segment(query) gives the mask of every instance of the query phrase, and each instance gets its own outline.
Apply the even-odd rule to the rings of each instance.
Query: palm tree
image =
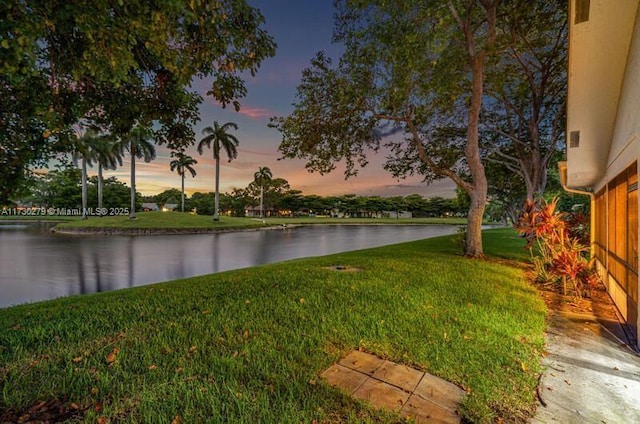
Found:
[[[184,184],[185,174],[188,170],[194,178],[196,174],[195,168],[194,170],[193,165],[197,164],[197,160],[188,155],[186,155],[182,152],[175,153],[175,158],[170,163],[170,167],[171,171],[176,171],[181,177],[181,211],[184,212],[184,192],[185,194]]]
[[[136,127],[128,134],[121,138],[120,146],[121,150],[126,150],[130,153],[131,165],[131,178],[130,182],[131,196],[131,207],[129,215],[129,219],[135,219],[135,161],[136,157],[142,159],[146,162],[150,162],[151,160],[155,159],[156,155],[155,147],[151,141],[151,132],[148,128],[142,127]]]
[[[214,213],[214,221],[219,221],[219,188],[220,154],[221,146],[226,152],[230,162],[238,156],[237,148],[239,141],[235,136],[226,132],[230,129],[238,129],[238,125],[232,122],[228,122],[221,126],[215,120],[213,128],[209,126],[203,129],[202,134],[206,136],[200,141],[197,147],[197,151],[201,156],[205,147],[213,149],[213,157],[215,161],[215,190]]]
[[[254,175],[254,182],[260,185],[260,217],[264,218],[263,198],[264,198],[264,184],[272,179],[272,174],[271,170],[267,167],[259,167],[258,171]]]
[[[82,220],[88,219],[87,212],[87,165],[91,165],[93,150],[96,143],[99,137],[96,130],[90,128],[81,136],[75,138],[72,143],[72,148],[74,163],[79,156],[81,159],[81,173],[82,195]]]
[[[103,136],[98,138],[93,146],[91,158],[98,164],[98,208],[102,210],[103,204],[103,169],[116,169],[118,165],[123,166],[123,157],[121,148],[113,138],[108,136]]]

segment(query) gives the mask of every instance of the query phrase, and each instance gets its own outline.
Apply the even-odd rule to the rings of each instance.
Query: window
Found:
[[[570,134],[570,140],[569,147],[571,148],[575,148],[579,147],[580,139],[580,131],[571,131]]]
[[[596,228],[594,232],[596,249],[595,250],[596,255],[601,262],[634,302],[638,302],[638,180],[637,165],[633,164],[619,175],[612,179],[603,190],[596,195]]]
[[[575,0],[574,6],[575,4],[574,24],[579,24],[588,21],[589,19],[590,0]]]

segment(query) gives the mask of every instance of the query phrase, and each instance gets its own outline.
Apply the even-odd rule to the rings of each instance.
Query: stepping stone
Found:
[[[323,372],[322,376],[328,384],[342,389],[354,397],[370,402],[375,408],[382,408],[399,413],[403,417],[412,418],[417,423],[427,423],[458,424],[462,421],[457,413],[458,406],[465,396],[465,392],[457,386],[436,376],[390,361],[385,360],[371,354],[355,350]]]
[[[322,376],[326,381],[329,384],[333,386],[337,386],[345,390],[351,395],[363,382],[369,378],[367,375],[352,370],[338,364],[335,364],[323,372]]]
[[[338,362],[340,365],[371,376],[385,361],[377,356],[367,353],[354,350]]]
[[[457,386],[445,380],[430,374],[425,374],[415,390],[414,395],[437,404],[453,412],[456,410],[459,404],[463,399],[465,395],[465,392]]]
[[[371,402],[376,408],[383,408],[394,411],[399,412],[409,398],[409,393],[391,385],[369,377],[353,394],[354,397]]]
[[[372,375],[375,378],[398,387],[410,393],[414,391],[423,377],[424,373],[415,369],[389,361],[385,361],[383,365],[378,368]]]
[[[414,394],[410,396],[410,397],[400,412],[401,416],[412,418],[416,424],[424,423],[451,424],[459,424],[461,420],[460,416],[454,411],[444,408],[439,405]]]

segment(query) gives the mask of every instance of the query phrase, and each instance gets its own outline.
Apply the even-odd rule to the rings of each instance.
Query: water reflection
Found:
[[[205,235],[163,236],[68,236],[52,234],[48,231],[52,224],[0,224],[0,307],[70,295],[99,292],[245,267],[296,258],[323,255],[454,233],[455,226],[346,226],[339,225],[293,228],[265,231],[254,231]]]

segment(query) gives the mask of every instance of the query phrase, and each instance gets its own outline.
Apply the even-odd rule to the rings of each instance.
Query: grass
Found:
[[[546,308],[534,289],[526,283],[522,268],[507,261],[519,258],[523,243],[511,230],[494,230],[485,232],[485,250],[502,259],[470,260],[459,256],[450,236],[378,248],[287,262],[94,295],[78,296],[0,310],[0,410],[23,411],[38,402],[57,398],[84,411],[84,419],[91,423],[105,416],[113,422],[170,422],[178,415],[185,422],[400,422],[401,418],[375,410],[321,382],[318,374],[351,350],[360,347],[380,356],[428,371],[460,385],[469,392],[462,411],[466,418],[475,422],[493,422],[500,417],[512,422],[525,420],[535,408],[534,393],[540,368]],[[336,264],[361,268],[362,272],[342,273],[324,268]]]
[[[57,229],[86,229],[90,230],[121,229],[183,229],[187,230],[200,229],[219,229],[224,230],[254,228],[278,225],[344,224],[377,224],[396,225],[419,224],[463,224],[467,221],[463,218],[434,218],[396,219],[350,218],[315,218],[311,217],[301,218],[241,218],[221,216],[219,222],[214,222],[211,216],[195,215],[184,213],[144,212],[136,214],[137,219],[131,220],[126,216],[94,217],[87,220],[76,220],[60,224]]]
[[[63,223],[58,225],[57,228],[62,229],[182,229],[218,229],[225,230],[249,228],[258,228],[266,226],[262,221],[244,218],[226,217],[220,217],[220,221],[214,222],[212,216],[196,215],[174,212],[138,212],[135,220],[130,220],[128,215],[100,217],[93,217],[86,220],[81,220]]]

